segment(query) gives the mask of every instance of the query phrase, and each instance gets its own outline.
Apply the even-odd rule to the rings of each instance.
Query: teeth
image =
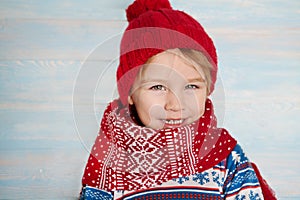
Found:
[[[173,125],[180,124],[184,121],[182,120],[165,120],[164,119],[165,123]]]

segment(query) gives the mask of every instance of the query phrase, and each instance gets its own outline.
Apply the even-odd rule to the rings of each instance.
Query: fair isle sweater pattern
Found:
[[[200,173],[197,173],[190,176],[182,177],[178,177],[161,184],[145,189],[133,191],[123,191],[119,190],[113,191],[106,191],[89,186],[85,186],[82,191],[80,199],[83,200],[113,200],[115,199],[132,200],[153,199],[151,200],[168,199],[182,199],[215,200],[219,199],[234,200],[256,200],[263,199],[263,197],[259,182],[254,170],[249,160],[243,151],[240,145],[236,145],[228,157],[213,167]]]

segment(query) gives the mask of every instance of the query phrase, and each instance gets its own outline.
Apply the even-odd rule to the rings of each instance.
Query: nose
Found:
[[[167,95],[166,94],[165,110],[170,111],[176,112],[177,111],[181,111],[182,109],[182,105],[180,100],[180,96],[177,94],[173,92],[169,91]]]

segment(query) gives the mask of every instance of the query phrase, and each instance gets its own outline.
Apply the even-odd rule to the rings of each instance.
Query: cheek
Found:
[[[160,118],[165,116],[165,113],[164,106],[163,106],[159,104],[154,104],[150,107],[149,111],[149,115],[153,117]]]
[[[150,106],[140,106],[142,105],[137,106],[137,111],[139,118],[143,124],[144,126],[155,129],[159,129],[163,127],[163,124],[161,120],[162,119],[166,117],[166,114],[162,106],[161,105],[153,104]]]
[[[137,104],[139,108],[145,112],[150,113],[156,113],[164,105],[163,96],[161,95],[155,95],[149,92],[141,92],[141,93],[133,99],[135,100],[134,103],[136,106]]]
[[[151,118],[152,116],[156,116],[162,113],[163,111],[163,105],[161,98],[152,96],[154,95],[149,95],[149,94],[145,92],[146,93],[140,93],[139,95],[133,96],[133,103],[136,107],[137,112],[141,120],[147,118]]]
[[[202,116],[204,114],[205,110],[205,103],[201,103],[198,105],[199,109],[199,116]]]
[[[202,95],[199,97],[198,104],[199,111],[201,115],[201,117],[204,113],[205,109],[206,97],[207,99],[206,95]]]
[[[206,98],[207,98],[205,93],[203,92],[204,93],[195,94],[186,101],[185,103],[194,114],[198,116],[202,116],[205,110],[205,106]]]

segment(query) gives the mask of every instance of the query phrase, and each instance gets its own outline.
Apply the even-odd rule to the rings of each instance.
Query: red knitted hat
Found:
[[[117,81],[120,98],[123,104],[126,106],[129,93],[139,69],[142,65],[146,63],[149,58],[159,53],[168,49],[179,48],[185,48],[197,50],[203,53],[209,60],[213,67],[211,74],[212,82],[210,91],[213,92],[217,71],[217,56],[215,47],[211,39],[200,24],[197,21],[187,14],[181,11],[173,10],[168,0],[137,0],[127,8],[126,13],[129,24],[123,35],[120,46],[120,62],[117,71]]]

